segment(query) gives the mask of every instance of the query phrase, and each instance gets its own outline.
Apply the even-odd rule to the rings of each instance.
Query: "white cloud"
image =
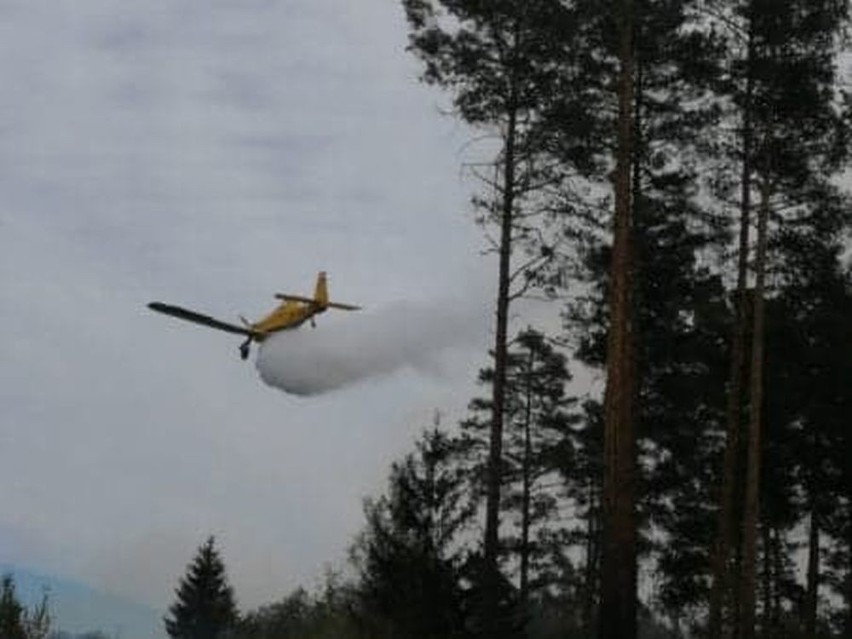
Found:
[[[294,395],[318,395],[369,379],[389,375],[409,366],[422,371],[436,371],[443,353],[454,348],[470,348],[484,344],[480,307],[454,301],[433,300],[429,303],[414,304],[401,302],[357,313],[317,330],[285,331],[271,336],[260,345],[256,364],[261,377],[267,384]]]

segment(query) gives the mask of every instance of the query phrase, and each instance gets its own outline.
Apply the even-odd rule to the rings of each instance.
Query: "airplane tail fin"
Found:
[[[318,274],[314,296],[314,301],[320,306],[324,308],[328,306],[329,302],[329,298],[327,284],[326,272],[324,270]]]
[[[318,311],[323,311],[328,308],[332,308],[342,310],[360,310],[360,306],[330,302],[328,293],[326,273],[323,271],[318,274],[314,295],[312,298],[295,295],[278,293],[274,296],[279,299],[293,301],[316,306]]]

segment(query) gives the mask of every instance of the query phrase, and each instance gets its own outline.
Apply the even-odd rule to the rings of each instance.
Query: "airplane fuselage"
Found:
[[[250,329],[257,334],[257,341],[261,341],[271,333],[296,328],[315,315],[327,310],[321,306],[292,301],[284,301],[270,313],[258,321],[250,324]]]

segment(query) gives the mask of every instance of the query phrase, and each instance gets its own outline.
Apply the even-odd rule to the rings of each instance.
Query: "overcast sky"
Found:
[[[418,64],[405,50],[406,30],[400,4],[392,0],[146,0],[0,0],[0,448],[0,560],[78,579],[155,606],[165,606],[186,563],[207,534],[217,534],[239,599],[244,608],[278,599],[298,584],[314,585],[328,563],[340,564],[362,522],[361,501],[382,489],[390,462],[407,451],[436,408],[459,414],[469,397],[490,325],[490,267],[467,200],[474,186],[460,175],[471,132],[441,112],[447,97],[417,82]],[[263,384],[253,363],[238,360],[238,338],[152,314],[144,307],[151,299],[181,304],[230,320],[269,311],[274,292],[310,293],[320,269],[328,270],[332,298],[365,305],[377,328],[403,303],[422,310],[407,327],[424,327],[425,350],[449,308],[482,320],[452,354],[326,394],[297,398]],[[322,316],[313,338],[323,334],[345,334],[350,315]]]

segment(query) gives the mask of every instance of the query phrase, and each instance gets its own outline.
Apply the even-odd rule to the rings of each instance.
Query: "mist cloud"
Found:
[[[368,378],[390,374],[406,367],[432,371],[440,368],[441,359],[450,349],[477,344],[482,328],[481,309],[477,312],[449,302],[432,305],[398,302],[384,307],[333,318],[319,316],[316,329],[306,325],[296,330],[274,334],[262,343],[257,356],[256,366],[264,383],[295,395],[315,395],[343,387]]]

